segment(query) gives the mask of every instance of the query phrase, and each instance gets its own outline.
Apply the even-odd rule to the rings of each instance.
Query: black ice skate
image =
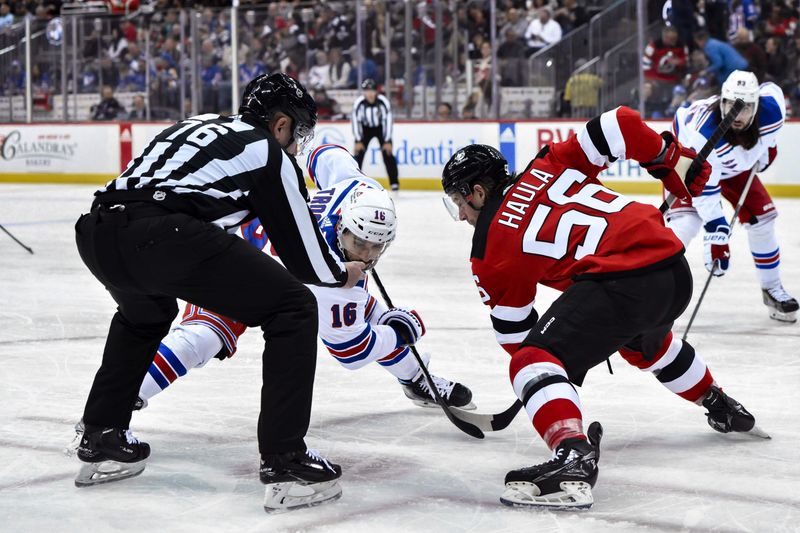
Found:
[[[755,425],[755,418],[742,405],[722,391],[719,387],[712,385],[702,402],[702,406],[709,410],[706,414],[709,426],[722,433],[740,432],[767,439],[771,438],[768,434]]]
[[[88,426],[84,433],[77,451],[78,458],[86,464],[82,466],[75,480],[76,487],[83,487],[120,480],[138,475],[144,470],[146,460],[150,454],[150,447],[147,443],[139,442],[128,429],[110,428],[99,428]]]
[[[330,462],[313,450],[307,450],[262,456],[259,475],[261,482],[267,485],[265,492],[264,508],[267,513],[313,506],[337,499],[341,496],[342,490],[336,480],[341,476],[341,467]]]
[[[778,287],[766,289],[762,289],[762,295],[764,304],[768,307],[770,318],[783,322],[792,323],[797,321],[796,315],[800,306],[797,300],[791,296],[779,285]]]
[[[506,475],[505,482],[506,489],[500,499],[501,503],[510,506],[519,506],[566,510],[581,509],[589,509],[593,503],[591,488],[595,485],[598,475],[599,445],[602,434],[602,426],[597,422],[592,422],[587,432],[588,441],[576,438],[566,439],[560,443],[554,452],[554,458],[547,462],[529,467],[511,471]]]
[[[64,448],[63,453],[69,457],[75,455],[80,444],[85,430],[85,426],[82,418],[75,424],[74,428],[75,434],[72,441]],[[133,411],[137,411],[145,408],[148,404],[148,400],[137,397],[133,406]]]
[[[440,395],[447,405],[456,407],[466,410],[473,410],[477,407],[471,402],[472,396],[471,390],[462,384],[455,382],[434,375],[430,375]],[[401,384],[405,395],[416,405],[423,407],[437,407],[437,404],[431,392],[429,385],[422,372],[421,370],[413,380],[398,380]]]

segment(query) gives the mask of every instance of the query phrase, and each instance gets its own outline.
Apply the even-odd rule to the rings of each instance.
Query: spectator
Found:
[[[136,72],[131,70],[129,64],[122,62],[119,67],[119,72],[120,80],[117,87],[120,92],[141,92],[145,91],[145,77],[143,72]]]
[[[600,77],[591,71],[581,68],[586,64],[586,59],[580,58],[575,63],[575,70],[568,80],[565,88],[563,97],[564,103],[567,108],[563,111],[569,111],[569,116],[574,117],[592,117],[598,114],[600,110],[599,101],[600,89],[602,85],[602,81]]]
[[[695,4],[694,0],[672,0],[668,20],[671,26],[675,27],[679,33],[679,37],[682,42],[690,44],[693,38],[693,33],[697,28],[697,19],[695,9]]]
[[[360,59],[361,80],[373,79],[378,83],[382,83],[383,81],[380,77],[375,61],[369,58],[364,57]],[[358,87],[358,68],[352,68],[350,72],[347,87],[350,88],[354,88]],[[350,50],[350,57],[354,64],[359,63],[358,58],[358,50],[356,46],[353,46]]]
[[[481,57],[474,65],[474,84],[481,89],[485,101],[488,106],[492,99],[492,49],[489,41],[484,41],[481,46]]]
[[[589,18],[585,9],[582,5],[579,5],[577,0],[563,0],[563,5],[554,12],[553,18],[561,27],[564,34],[568,33],[573,30],[589,22]]]
[[[145,68],[145,59],[137,42],[132,41],[128,43],[128,48],[126,53],[124,56],[123,61],[127,62],[131,70],[131,71],[144,74]]]
[[[147,120],[146,106],[146,102],[144,96],[140,94],[134,96],[132,103],[133,107],[128,116],[128,120]]]
[[[107,56],[103,56],[100,60],[100,71],[99,73],[100,83],[113,87],[119,86],[121,77],[119,69],[114,63],[111,58]]]
[[[330,73],[331,69],[328,63],[328,56],[324,51],[318,50],[315,55],[315,65],[309,69],[308,74],[307,86],[314,89],[330,87],[331,85]]]
[[[11,7],[8,3],[0,4],[0,29],[13,24],[14,20],[14,16],[11,11]]]
[[[771,81],[783,88],[787,81],[789,73],[788,70],[788,59],[782,48],[781,40],[776,37],[769,37],[765,43],[765,50],[767,58],[766,73],[766,81]]]
[[[317,106],[317,114],[319,119],[331,119],[340,118],[341,113],[340,112],[339,106],[335,99],[331,98],[324,87],[320,87],[314,91],[314,100]]]
[[[529,24],[529,22],[526,17],[522,16],[522,12],[518,9],[514,7],[510,7],[506,14],[506,21],[498,34],[501,35],[507,35],[508,30],[512,30],[516,36],[523,36]]]
[[[705,54],[709,62],[708,70],[714,74],[719,83],[724,83],[730,73],[736,70],[747,70],[747,61],[728,43],[710,37],[706,30],[700,30],[694,33],[694,39],[696,44]]]
[[[340,48],[335,47],[330,50],[329,55],[330,59],[329,64],[329,71],[330,87],[338,89],[347,87],[350,76],[351,66],[349,62],[343,56]]]
[[[441,102],[437,108],[437,120],[448,121],[452,120],[452,105],[446,102]]]
[[[729,15],[728,7],[729,0],[704,0],[704,17],[707,31],[709,32],[710,36],[724,42],[728,38],[727,33],[728,29]]]
[[[475,106],[471,104],[466,104],[462,110],[462,120],[475,120],[476,118]]]
[[[736,49],[747,61],[749,66],[749,70],[755,74],[760,83],[765,81],[765,75],[767,63],[767,57],[764,49],[752,41],[752,33],[745,27],[740,27],[737,31],[733,43]]]
[[[499,65],[500,83],[504,86],[522,86],[526,84],[527,62],[525,59],[526,51],[526,46],[523,40],[519,36],[515,34],[513,29],[510,27],[506,30],[504,42],[498,47],[497,54]]]
[[[646,46],[642,60],[645,78],[652,83],[653,95],[653,100],[659,100],[665,103],[670,97],[673,88],[682,78],[685,73],[688,59],[688,48],[684,43],[680,42],[677,30],[671,26],[662,27],[660,38],[652,41]]]
[[[118,27],[113,27],[111,33],[111,39],[110,44],[106,51],[111,60],[116,61],[122,58],[127,50],[128,46],[128,41]]]
[[[794,34],[797,24],[797,19],[781,4],[776,3],[772,5],[769,17],[766,22],[763,34],[767,36],[785,37],[789,37]]]
[[[202,86],[202,100],[203,108],[200,112],[218,112],[223,108],[220,104],[220,85],[223,79],[223,71],[214,57],[205,55],[202,59],[202,69],[200,75]]]
[[[733,42],[739,39],[739,30],[746,29],[752,42],[753,33],[758,17],[758,7],[755,0],[732,0],[728,26],[728,40]]]
[[[665,116],[669,118],[674,117],[675,114],[678,108],[682,107],[685,103],[688,95],[687,90],[682,84],[678,84],[673,89],[672,98],[668,106],[665,110]]]
[[[109,120],[114,120],[121,117],[125,113],[125,109],[117,100],[114,96],[114,92],[112,87],[108,85],[103,85],[101,93],[101,102],[91,107],[92,120],[104,121]]]
[[[251,80],[267,72],[264,64],[260,61],[252,50],[249,50],[245,55],[245,61],[239,65],[239,81],[242,86],[246,86]]]
[[[549,7],[543,7],[538,10],[537,17],[529,25],[524,36],[528,46],[528,54],[529,56],[541,49],[560,40],[562,36],[562,30],[560,26],[556,21],[552,19],[551,12]]]

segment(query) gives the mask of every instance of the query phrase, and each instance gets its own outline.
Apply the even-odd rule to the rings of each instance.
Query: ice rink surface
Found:
[[[474,531],[478,532],[621,531],[800,531],[800,326],[770,321],[762,301],[743,229],[736,227],[732,241],[732,272],[713,282],[689,338],[724,389],[748,408],[773,440],[715,433],[707,426],[703,410],[669,393],[654,378],[627,365],[617,354],[611,376],[603,365],[591,370],[580,392],[586,421],[601,420],[605,430],[594,509],[580,513],[508,509],[498,502],[507,470],[545,461],[551,455],[522,413],[509,428],[478,441],[460,432],[436,409],[421,409],[409,402],[392,376],[375,364],[354,372],[343,369],[320,348],[309,444],[343,466],[343,497],[335,503],[279,515],[265,515],[257,472],[256,422],[258,410],[261,340],[258,330],[246,333],[236,357],[191,372],[133,417],[132,429],[154,448],[146,470],[138,478],[79,490],[72,485],[79,463],[62,455],[97,369],[114,306],[110,298],[77,257],[72,223],[90,205],[93,186],[0,185],[0,222],[36,252],[32,256],[0,232],[0,531],[318,531],[345,532]],[[432,354],[432,372],[469,385],[480,413],[499,412],[515,400],[507,375],[508,356],[495,343],[486,308],[482,306],[468,268],[471,227],[451,222],[436,193],[403,192],[398,200],[400,235],[377,269],[396,304],[416,307],[429,329],[419,348]],[[778,199],[784,286],[797,297],[800,293],[800,200]],[[687,253],[695,274],[695,301],[705,277],[699,238]],[[543,289],[535,305],[541,314],[556,293]],[[682,334],[688,312],[675,328]]]

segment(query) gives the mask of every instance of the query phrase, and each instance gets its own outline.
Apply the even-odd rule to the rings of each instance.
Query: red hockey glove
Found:
[[[727,271],[729,267],[730,254],[729,243],[730,227],[727,221],[723,217],[709,222],[704,225],[705,232],[704,241],[704,257],[706,269],[715,276],[723,276]]]
[[[651,176],[662,181],[665,188],[685,205],[692,205],[691,197],[700,195],[711,174],[711,167],[705,160],[702,164],[701,168],[687,188],[685,184],[686,175],[693,160],[697,154],[692,150],[683,146],[676,140],[671,132],[666,131],[661,133],[665,145],[658,157],[652,161],[641,163],[642,167],[646,169]]]

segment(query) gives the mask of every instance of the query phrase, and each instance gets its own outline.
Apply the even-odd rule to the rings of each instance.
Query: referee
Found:
[[[380,145],[385,166],[389,179],[391,190],[397,191],[399,187],[397,161],[393,154],[391,141],[393,122],[390,101],[384,96],[378,94],[375,81],[368,78],[362,82],[363,95],[354,101],[352,115],[352,124],[355,143],[355,157],[361,169],[367,148],[373,138],[377,138]]]
[[[308,196],[302,175],[292,155],[313,135],[317,108],[303,86],[288,76],[280,73],[254,78],[245,89],[239,116],[200,115],[180,122],[159,133],[119,177],[97,192],[90,213],[80,217],[75,227],[79,255],[95,277],[104,285],[118,306],[110,326],[101,365],[95,377],[84,411],[86,429],[77,454],[85,464],[75,481],[80,486],[124,478],[140,473],[150,452],[149,445],[135,439],[128,430],[132,407],[154,354],[178,312],[177,298],[202,306],[253,327],[261,326],[265,340],[258,436],[261,459],[288,471],[316,460],[306,454],[304,439],[309,423],[316,358],[317,308],[313,295],[302,283],[352,287],[362,276],[363,262],[342,263],[328,247],[306,203]],[[287,269],[231,233],[240,225],[258,216]],[[315,468],[332,479],[342,472],[336,464]],[[100,461],[113,460],[118,470],[100,469]]]

